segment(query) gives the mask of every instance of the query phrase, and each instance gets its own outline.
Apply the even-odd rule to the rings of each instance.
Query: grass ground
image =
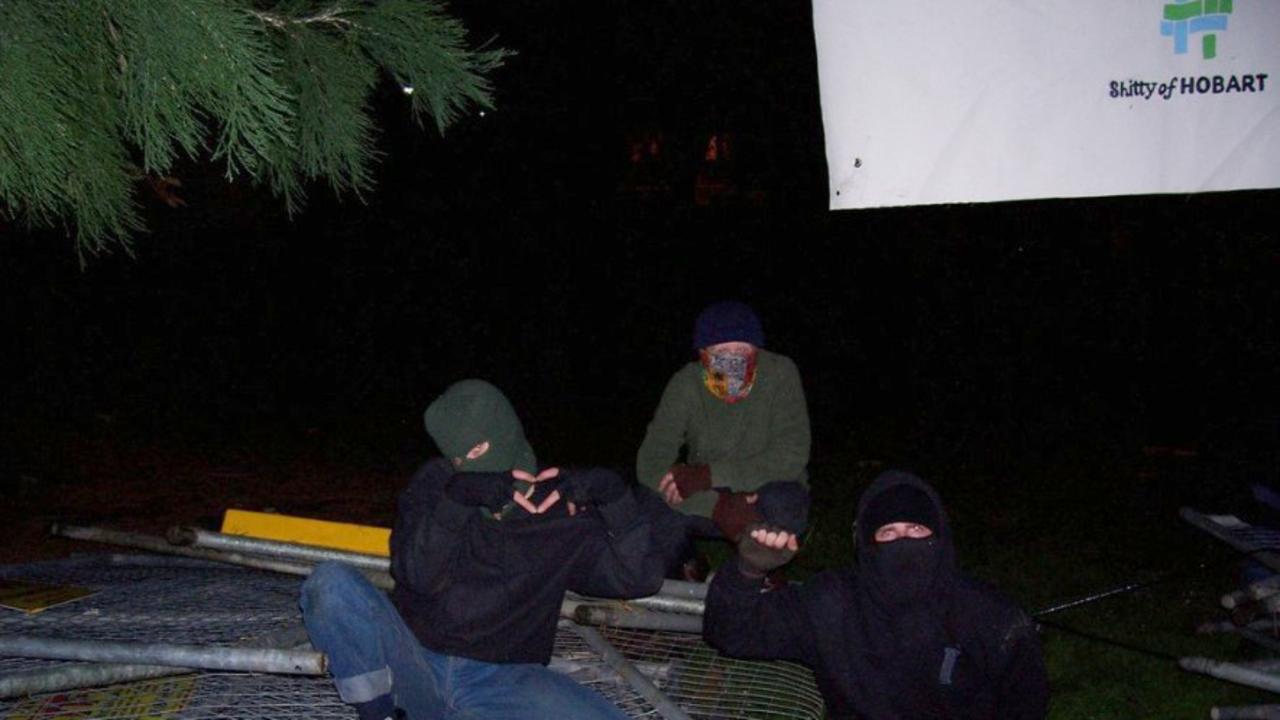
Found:
[[[1209,511],[1238,511],[1244,503],[1236,488],[1216,481],[1213,469],[1199,457],[1149,457],[1137,447],[1119,451],[1059,453],[1057,459],[1007,461],[997,470],[952,458],[914,468],[939,487],[951,514],[963,567],[990,581],[1031,610],[1129,582],[1174,574],[1156,585],[1048,616],[1055,623],[1152,652],[1154,656],[1048,628],[1042,634],[1053,691],[1051,720],[1110,718],[1207,718],[1212,706],[1275,702],[1273,695],[1182,672],[1165,655],[1200,655],[1222,659],[1240,658],[1250,651],[1230,638],[1197,636],[1193,630],[1201,621],[1225,618],[1217,598],[1237,583],[1238,559],[1221,544],[1179,520],[1176,509],[1185,504]],[[412,467],[412,457],[389,461],[333,437],[307,436],[282,443],[209,447],[168,443],[162,446],[116,435],[51,442],[48,468],[31,468],[0,514],[7,531],[0,562],[20,562],[95,549],[46,536],[48,524],[58,519],[157,533],[176,523],[216,527],[223,508],[242,507],[385,525],[390,522],[395,494]],[[850,526],[859,493],[883,465],[859,456],[849,445],[817,447],[811,469],[814,497],[813,528],[793,570],[795,578],[850,561]],[[624,448],[596,445],[593,460],[615,456],[626,461]]]

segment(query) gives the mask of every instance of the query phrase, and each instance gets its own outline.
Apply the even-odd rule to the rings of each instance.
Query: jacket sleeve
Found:
[[[672,377],[665,388],[637,455],[636,468],[637,478],[641,484],[656,490],[662,477],[679,458],[680,450],[685,443],[691,408],[686,375],[687,371],[682,369]]]
[[[402,584],[418,593],[429,594],[439,590],[449,577],[449,570],[461,548],[457,538],[468,523],[482,520],[476,509],[459,504],[446,497],[443,492],[444,484],[452,474],[445,461],[432,461],[422,465],[400,497],[390,540],[392,574],[397,584]]]
[[[810,585],[786,587],[762,594],[762,581],[744,576],[738,568],[738,560],[736,556],[721,567],[712,580],[706,602],[703,634],[706,641],[725,655],[753,659],[774,659],[791,660],[812,665],[816,659],[815,640],[805,607],[805,594],[821,590]]]
[[[996,668],[996,697],[995,716],[1012,720],[1043,720],[1048,712],[1049,689],[1047,674],[1039,641],[1034,623],[1021,610],[1017,610],[1000,639]]]
[[[664,571],[662,557],[651,541],[650,523],[638,507],[632,492],[628,491],[622,497],[595,510],[596,517],[585,518],[586,537],[567,588],[580,594],[610,598],[631,598],[653,595],[661,589]]]
[[[755,452],[726,459],[711,463],[713,485],[729,487],[736,491],[752,491],[769,482],[802,479],[809,460],[811,435],[807,405],[798,370],[790,358],[781,357],[775,368],[777,388],[773,394],[767,442]]]

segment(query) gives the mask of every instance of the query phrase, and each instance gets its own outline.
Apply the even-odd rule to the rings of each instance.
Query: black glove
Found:
[[[743,574],[752,577],[763,577],[773,570],[784,565],[794,557],[797,552],[786,547],[780,548],[767,547],[754,540],[751,536],[751,532],[757,529],[764,529],[770,531],[787,532],[780,528],[760,523],[756,523],[746,528],[738,545],[739,567]]]
[[[615,501],[623,496],[627,490],[627,484],[616,472],[602,468],[586,468],[588,469],[563,471],[558,479],[556,487],[561,492],[562,500],[572,502],[576,505],[604,505]]]
[[[510,472],[460,472],[453,475],[445,485],[445,493],[451,500],[464,505],[484,507],[497,514],[512,500],[514,479]]]

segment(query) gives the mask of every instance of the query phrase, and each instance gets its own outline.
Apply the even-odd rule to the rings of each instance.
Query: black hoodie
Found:
[[[501,522],[487,517],[477,507],[460,505],[444,494],[444,487],[455,471],[448,461],[438,457],[422,466],[400,497],[391,539],[391,566],[396,585],[391,597],[403,619],[424,646],[437,652],[497,663],[547,663],[551,655],[560,606],[566,589],[593,596],[624,598],[645,596],[657,592],[662,582],[662,559],[650,546],[650,527],[628,492],[615,501],[568,516],[562,510],[532,517],[519,508]],[[543,496],[535,493],[531,501],[538,503]]]
[[[875,529],[858,525],[856,543],[858,569],[844,568],[820,574],[804,584],[761,594],[761,582],[744,576],[733,561],[716,574],[708,594],[704,630],[707,641],[730,656],[794,660],[813,668],[831,719],[874,720],[981,719],[1020,720],[1046,717],[1049,686],[1033,622],[1015,605],[988,585],[958,571],[950,529],[939,496],[927,483],[908,473],[888,472],[879,476],[862,496],[857,513],[860,520],[877,494],[904,483],[922,490],[932,501],[939,520],[930,539],[905,539],[878,545],[871,539]],[[904,573],[917,582],[913,596],[911,582],[903,583]]]

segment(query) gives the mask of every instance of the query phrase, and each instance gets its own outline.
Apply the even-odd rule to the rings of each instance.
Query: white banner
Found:
[[[1280,187],[1280,0],[1077,0],[1068,3],[1045,0],[812,0],[832,209],[1037,198],[1192,192]]]

